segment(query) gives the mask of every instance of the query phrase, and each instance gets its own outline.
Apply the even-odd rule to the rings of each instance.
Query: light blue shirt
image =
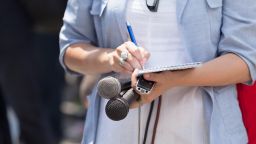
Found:
[[[252,84],[256,79],[256,43],[255,39],[256,33],[256,0],[177,0],[177,19],[185,46],[194,61],[206,62],[226,53],[233,53],[239,56],[245,61],[249,68],[252,81],[247,84]],[[60,35],[60,45],[61,49],[60,56],[60,61],[65,69],[66,68],[63,62],[63,58],[66,48],[75,43],[91,43],[97,46],[103,47],[114,48],[120,45],[128,39],[125,24],[125,14],[126,0],[69,0],[64,19],[64,23]],[[219,87],[202,87],[204,90],[204,106],[205,114],[209,127],[210,144],[246,144],[248,141],[237,99],[237,94],[235,85],[230,85]],[[87,113],[84,136],[82,144],[91,144],[95,143],[95,138],[97,133],[98,117],[100,106],[100,98],[97,93],[95,88],[90,98],[90,106]]]

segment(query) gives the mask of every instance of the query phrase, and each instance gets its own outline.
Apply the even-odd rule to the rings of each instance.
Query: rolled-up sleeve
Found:
[[[66,8],[63,20],[63,25],[61,29],[59,37],[60,51],[59,59],[61,64],[66,71],[69,72],[73,73],[72,71],[67,68],[64,62],[64,56],[67,48],[71,45],[77,43],[96,43],[96,37],[94,25],[93,18],[90,14],[90,12],[92,0],[68,0],[67,8]]]
[[[254,0],[223,0],[223,21],[222,30],[221,28],[222,34],[221,39],[219,45],[218,51],[219,55],[222,55],[228,53],[233,53],[237,55],[243,59],[247,65],[249,69],[250,75],[252,80],[251,81],[246,83],[247,84],[252,84],[255,82],[256,78],[256,1]]]

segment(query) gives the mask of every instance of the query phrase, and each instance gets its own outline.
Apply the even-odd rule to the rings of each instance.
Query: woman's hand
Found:
[[[148,94],[141,94],[138,92],[141,96],[140,104],[144,104],[149,103],[156,99],[165,92],[169,89],[177,85],[179,80],[180,80],[176,75],[175,77],[175,72],[167,71],[159,73],[152,73],[144,74],[144,79],[155,82],[155,84],[150,93]],[[135,70],[131,78],[132,83],[132,87],[135,89],[137,81],[137,71]],[[131,108],[135,108],[139,106],[139,102],[134,102],[131,104]]]
[[[245,61],[235,54],[229,53],[231,54],[226,54],[207,62],[206,62],[199,67],[190,69],[175,71],[166,71],[159,73],[152,73],[144,74],[144,78],[147,80],[156,82],[150,94],[145,95],[141,95],[141,104],[147,103],[151,103],[150,102],[157,98],[169,89],[173,87],[180,86],[224,86],[243,82],[247,82],[251,80],[249,71],[248,67],[245,62]],[[131,79],[132,83],[132,87],[135,89],[136,84],[137,80],[137,72],[135,71],[132,75]],[[134,108],[139,106],[139,102],[134,102],[130,107]]]
[[[134,44],[131,42],[125,42],[125,43],[116,48],[116,49],[108,54],[109,59],[109,63],[112,71],[120,73],[125,73],[132,74],[135,68],[136,69],[141,69],[142,67],[149,57],[149,52],[147,52],[144,48],[138,47]],[[121,53],[123,52],[128,54],[128,58],[122,64],[121,59]]]

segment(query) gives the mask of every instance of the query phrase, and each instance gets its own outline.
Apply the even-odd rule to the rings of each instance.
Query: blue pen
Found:
[[[131,41],[137,46],[137,44],[133,31],[131,26],[129,22],[126,22],[127,28]]]
[[[138,46],[136,40],[131,26],[129,22],[126,22],[127,28],[131,41],[137,46]],[[144,67],[142,64],[142,69],[144,69]]]

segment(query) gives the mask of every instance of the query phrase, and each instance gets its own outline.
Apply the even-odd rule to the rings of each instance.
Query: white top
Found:
[[[127,18],[133,28],[138,44],[143,47],[149,50],[151,56],[146,66],[148,67],[155,66],[155,61],[161,59],[165,66],[165,62],[177,64],[178,63],[185,63],[190,61],[189,57],[182,44],[182,40],[178,28],[176,18],[176,0],[160,0],[158,8],[158,12],[154,13],[149,11],[145,4],[145,0],[129,0],[127,7]],[[202,91],[197,87],[178,87],[168,90],[162,97],[162,104],[155,142],[157,144],[164,144],[168,143],[173,144],[207,144],[208,139],[207,134],[207,128],[205,124],[202,97]],[[102,100],[96,142],[98,144],[136,144],[138,135],[138,109],[132,109],[124,120],[118,122],[110,120],[105,113],[105,106],[108,100]],[[142,142],[147,118],[149,110],[150,104],[142,105],[141,120],[141,144]],[[150,144],[152,135],[158,101],[156,102],[151,119],[151,122],[149,127],[147,143]],[[159,57],[158,53],[163,51],[171,51],[171,54],[165,55]]]

